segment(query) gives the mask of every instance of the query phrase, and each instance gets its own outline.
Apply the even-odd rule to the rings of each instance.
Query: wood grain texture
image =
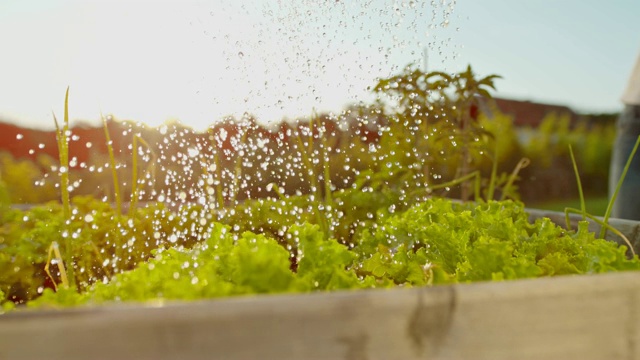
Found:
[[[0,317],[0,359],[273,359],[343,359],[347,360],[400,359],[640,359],[638,301],[640,297],[640,273],[629,272],[600,275],[547,278],[496,283],[483,283],[425,288],[357,291],[298,295],[276,295],[168,304],[157,306],[124,305],[56,311],[12,313]]]

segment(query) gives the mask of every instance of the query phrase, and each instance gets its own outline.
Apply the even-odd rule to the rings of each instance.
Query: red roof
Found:
[[[546,104],[527,101],[514,100],[501,98],[494,98],[495,104],[502,113],[509,115],[513,117],[515,126],[523,127],[528,126],[533,128],[538,127],[544,118],[548,115],[554,113],[559,116],[568,115],[571,119],[570,124],[575,124],[578,120],[580,116],[567,106],[550,104]]]

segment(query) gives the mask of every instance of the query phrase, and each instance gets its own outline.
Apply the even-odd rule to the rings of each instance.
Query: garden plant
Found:
[[[274,143],[250,136],[256,125],[248,121],[235,135],[210,132],[208,144],[186,149],[176,161],[176,171],[154,167],[164,155],[137,133],[131,134],[130,168],[123,167],[114,153],[108,123],[104,121],[105,141],[110,152],[106,168],[112,178],[109,197],[74,196],[74,183],[70,177],[69,142],[73,135],[69,125],[69,90],[66,95],[63,123],[56,121],[59,162],[56,168],[60,200],[26,209],[12,207],[10,195],[0,178],[0,299],[4,311],[27,308],[91,305],[124,301],[187,300],[237,295],[352,289],[424,286],[640,269],[640,261],[629,244],[621,246],[589,231],[585,220],[575,229],[560,227],[544,217],[531,222],[523,204],[517,198],[518,173],[530,162],[526,158],[510,163],[508,172],[498,167],[510,145],[496,134],[496,125],[476,113],[481,101],[490,102],[495,74],[478,79],[470,67],[457,74],[425,73],[409,65],[401,74],[378,82],[373,90],[380,95],[378,103],[353,109],[362,112],[359,120],[384,119],[378,130],[379,141],[367,143],[359,133],[343,140],[333,135],[331,125],[314,114],[306,124],[292,129],[290,137]],[[189,176],[198,186],[186,189],[181,185],[162,193],[154,189],[156,183],[170,183],[181,176]],[[257,187],[262,196],[254,197],[248,188],[262,181],[262,174],[279,179]],[[218,144],[231,140],[234,152],[224,152]],[[583,209],[568,209],[586,218],[592,218]],[[580,190],[579,161],[573,160]],[[625,237],[607,224],[606,215],[602,227]]]

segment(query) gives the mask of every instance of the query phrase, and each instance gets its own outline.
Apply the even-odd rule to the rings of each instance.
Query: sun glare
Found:
[[[410,62],[420,62],[428,24],[423,22],[426,4],[388,14],[386,1],[374,1],[367,5],[358,4],[306,2],[302,3],[217,1],[215,5],[187,2],[151,2],[139,0],[128,2],[65,2],[51,9],[28,8],[27,24],[13,23],[20,31],[32,33],[35,44],[47,41],[51,48],[30,50],[34,58],[50,55],[53,60],[43,68],[34,64],[31,79],[22,79],[24,99],[40,99],[38,105],[16,104],[15,109],[38,109],[29,113],[14,112],[41,124],[51,117],[50,110],[61,113],[60,100],[66,87],[71,87],[73,107],[72,118],[97,123],[101,112],[121,119],[134,120],[156,126],[168,120],[177,120],[196,129],[202,129],[227,116],[241,117],[245,112],[254,115],[262,124],[309,115],[313,111],[340,111],[345,105],[372,98],[368,87],[374,85],[377,77],[387,75]]]

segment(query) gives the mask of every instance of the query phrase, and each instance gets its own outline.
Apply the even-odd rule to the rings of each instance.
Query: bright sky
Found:
[[[640,0],[595,1],[589,0],[446,0],[424,1],[398,0],[339,1],[313,0],[287,1],[265,0],[246,1],[228,0],[202,1],[134,0],[130,1],[30,0],[1,0],[0,5],[0,119],[39,128],[52,128],[52,109],[61,119],[65,87],[70,86],[70,117],[99,124],[99,113],[112,114],[117,118],[139,120],[155,126],[171,118],[201,130],[222,116],[249,112],[266,122],[310,114],[312,109],[340,111],[345,104],[371,99],[367,87],[375,85],[376,78],[392,75],[409,62],[424,64],[424,47],[428,48],[428,68],[456,72],[470,63],[481,76],[495,73],[505,77],[497,82],[498,96],[566,104],[580,111],[620,111],[622,104],[619,100],[640,49]]]

